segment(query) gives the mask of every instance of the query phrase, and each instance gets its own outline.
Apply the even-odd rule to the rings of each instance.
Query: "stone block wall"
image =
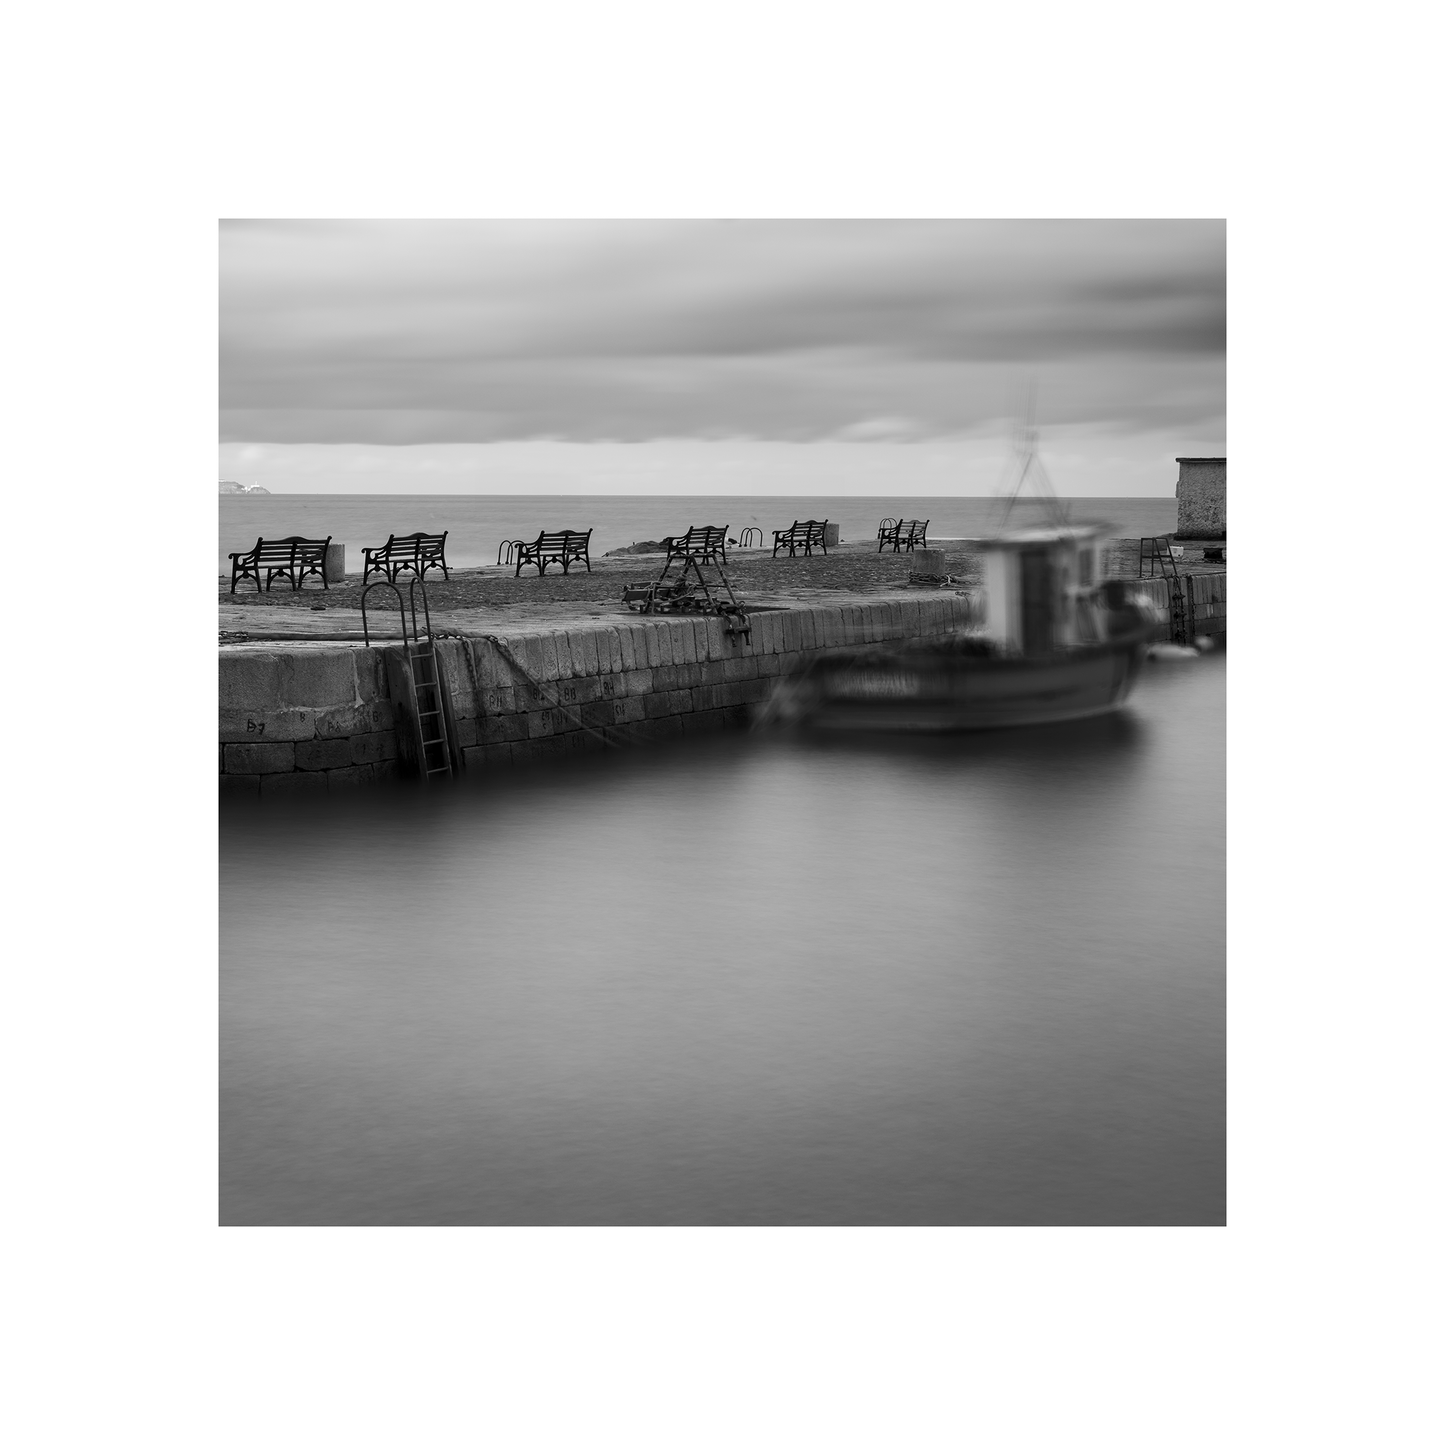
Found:
[[[968,598],[945,593],[830,607],[805,607],[752,614],[750,637],[732,641],[718,618],[650,617],[518,634],[498,644],[483,638],[444,639],[437,645],[450,697],[459,760],[466,771],[514,766],[578,751],[615,747],[744,724],[780,673],[795,671],[826,650],[952,632],[971,619]],[[398,776],[401,750],[395,709],[387,691],[386,650],[314,645],[224,649],[221,654],[221,778],[226,791],[253,793],[352,786]]]
[[[220,772],[223,791],[251,793],[350,786],[396,776],[398,752],[395,711],[387,693],[381,651],[352,647],[276,647],[264,650],[230,647],[220,652]]]

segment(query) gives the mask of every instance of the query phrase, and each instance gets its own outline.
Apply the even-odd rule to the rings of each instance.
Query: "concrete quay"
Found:
[[[529,618],[432,614],[437,630],[462,632],[438,642],[456,769],[474,772],[744,724],[779,675],[800,669],[822,653],[858,645],[944,635],[971,621],[972,603],[964,595],[943,591],[921,595],[855,596],[753,612],[750,636],[730,637],[720,618],[679,615],[600,617],[573,612],[545,628]],[[349,788],[403,775],[410,753],[410,733],[396,691],[402,647],[394,640],[369,647],[325,636],[360,632],[360,614],[292,612],[286,618],[295,640],[228,643],[220,652],[219,780],[225,793],[252,794]],[[374,617],[372,633],[397,638],[395,612]]]

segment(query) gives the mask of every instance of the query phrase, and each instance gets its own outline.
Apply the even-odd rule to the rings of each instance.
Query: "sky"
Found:
[[[220,240],[221,476],[282,491],[880,491],[996,491],[1017,418],[1032,406],[1048,470],[1060,492],[1097,495],[1172,495],[1179,455],[1225,455],[1225,223],[1223,221],[719,221],[713,222],[225,221]]]

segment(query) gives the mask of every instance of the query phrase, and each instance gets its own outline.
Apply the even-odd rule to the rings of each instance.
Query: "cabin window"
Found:
[[[1093,548],[1084,548],[1078,553],[1079,586],[1088,586],[1093,584],[1095,555]]]

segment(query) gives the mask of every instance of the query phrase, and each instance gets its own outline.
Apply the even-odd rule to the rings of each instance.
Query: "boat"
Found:
[[[799,674],[780,679],[763,718],[815,728],[932,732],[966,731],[1072,721],[1113,712],[1126,702],[1163,615],[1151,598],[1127,579],[1104,578],[1104,552],[1113,530],[1106,522],[1072,524],[1050,489],[1043,498],[1052,514],[1043,524],[1005,529],[979,543],[984,563],[984,588],[971,596],[971,619],[963,631],[941,638],[854,648],[821,656]],[[1005,524],[1025,480],[1037,469],[1036,445],[1030,431],[1022,448],[1022,471],[1002,517]]]

